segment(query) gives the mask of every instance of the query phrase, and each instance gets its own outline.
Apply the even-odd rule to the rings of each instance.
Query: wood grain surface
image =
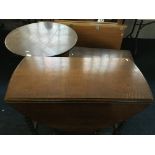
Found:
[[[46,58],[36,57],[26,57],[18,66],[13,75],[10,81],[9,86],[7,93],[7,100],[25,100],[38,101],[42,100],[53,101],[69,100],[76,99],[81,100],[86,99],[86,101],[96,99],[103,101],[134,101],[139,102],[143,101],[148,101],[152,100],[152,95],[149,87],[147,83],[142,74],[135,64],[129,59],[119,59],[96,57],[98,58],[72,58],[58,57],[52,58],[44,57]]]
[[[39,23],[34,23],[23,26],[15,29],[8,34],[5,40],[5,44],[8,49],[12,52],[18,55],[25,56],[54,56],[62,54],[66,52],[70,49],[76,44],[77,40],[77,35],[75,31],[71,28],[65,25],[52,22],[37,22]]]

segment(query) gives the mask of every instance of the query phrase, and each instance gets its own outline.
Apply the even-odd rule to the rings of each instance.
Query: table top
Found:
[[[71,28],[65,25],[57,23],[51,22],[37,22],[39,23],[34,23],[19,27],[12,31],[8,34],[5,40],[5,44],[8,49],[12,52],[18,55],[25,56],[54,56],[62,54],[68,51],[69,50],[76,44],[77,40],[77,35],[75,31]]]
[[[10,81],[7,91],[5,99],[8,102],[22,102],[20,101],[29,102],[45,102],[52,103],[63,102],[76,101],[88,103],[95,101],[105,103],[103,102],[115,104],[115,102],[124,103],[143,103],[152,102],[153,99],[151,91],[145,79],[140,71],[134,63],[130,59],[120,58],[104,58],[100,57],[86,58],[78,58],[56,57],[25,57],[15,70]]]
[[[95,57],[110,58],[124,58],[128,59],[133,60],[133,58],[130,52],[131,51],[126,50],[122,50],[110,49],[98,48],[94,48],[80,47],[76,46],[72,48],[69,52],[69,56],[72,57]]]

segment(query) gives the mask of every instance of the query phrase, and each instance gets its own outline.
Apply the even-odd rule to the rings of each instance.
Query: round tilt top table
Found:
[[[20,27],[15,29],[8,34],[5,39],[5,44],[8,49],[12,52],[18,55],[25,56],[55,56],[63,54],[71,49],[76,43],[78,38],[76,32],[71,28],[65,25],[57,23],[51,22],[37,22],[39,23],[34,23],[23,26]]]

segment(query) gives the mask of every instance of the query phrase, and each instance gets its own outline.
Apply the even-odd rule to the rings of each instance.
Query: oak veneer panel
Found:
[[[108,49],[98,48],[94,48],[78,47],[76,46],[72,48],[69,52],[69,56],[72,57],[95,57],[110,58],[108,59],[115,58],[124,58],[128,59],[133,60],[133,58],[130,52],[131,51],[123,50]]]
[[[124,33],[126,27],[127,26],[114,23],[103,23],[91,22],[87,22],[63,21],[60,20],[56,21],[56,22],[64,24],[69,26],[75,30],[78,36],[77,46],[90,47],[100,47],[114,49],[120,49]]]
[[[51,104],[42,102],[38,103],[29,103],[24,102],[20,103],[9,103],[10,105],[23,114],[38,122],[46,124],[50,127],[55,128],[60,128],[72,130],[94,130],[112,126],[113,125],[120,122],[124,121],[128,119],[139,112],[143,111],[143,110],[151,104],[148,103],[139,104],[127,103],[123,104],[121,103],[105,104],[101,104],[96,102],[92,103],[80,103],[76,102],[70,103],[66,103],[64,104],[63,102],[58,104],[57,103],[53,103]]]

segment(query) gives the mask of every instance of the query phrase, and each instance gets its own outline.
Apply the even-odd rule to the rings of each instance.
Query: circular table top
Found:
[[[8,49],[12,52],[18,55],[25,56],[54,56],[62,54],[66,52],[72,48],[76,43],[78,38],[76,32],[71,28],[65,25],[57,23],[49,22],[37,22],[39,23],[34,23],[19,27],[12,31],[6,36],[5,40],[5,44]]]

